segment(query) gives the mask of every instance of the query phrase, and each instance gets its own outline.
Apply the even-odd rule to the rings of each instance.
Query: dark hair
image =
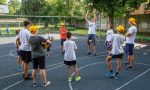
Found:
[[[111,23],[110,25],[110,29],[113,29],[113,25]]]
[[[21,30],[16,30],[16,35],[18,35],[20,31]]]
[[[29,20],[25,20],[24,22],[23,20],[23,23],[25,27],[29,25],[30,25],[30,21]]]
[[[66,34],[66,36],[69,40],[71,38],[72,34],[69,30]]]

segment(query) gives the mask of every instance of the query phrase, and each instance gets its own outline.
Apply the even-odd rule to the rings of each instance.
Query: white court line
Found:
[[[15,83],[3,89],[4,90],[6,90],[12,87],[17,85],[22,82],[24,81],[20,81],[20,82]],[[64,64],[60,64],[62,65],[59,65],[55,67],[48,69],[45,71],[47,72],[53,69],[58,68],[62,66],[64,66]],[[89,59],[87,56],[84,60]]]
[[[136,77],[127,82],[121,86],[114,90],[119,90],[126,86],[132,82],[139,78],[150,71],[150,67],[149,69],[145,71]]]
[[[149,69],[139,75],[133,79],[126,83],[122,86],[114,90],[119,90],[133,81],[137,79],[145,74],[150,71],[150,68]],[[99,64],[103,64],[107,62],[96,62],[98,63],[94,63],[86,65],[85,65],[79,68],[78,71],[84,68],[94,65]],[[69,80],[69,85],[68,83],[70,90],[74,90],[73,89],[71,82]],[[145,66],[149,66],[150,67],[150,65],[148,64],[140,63],[136,63],[135,61],[135,64],[144,65]],[[115,63],[117,61],[112,61],[110,62]],[[72,74],[72,77],[75,73],[74,71]],[[124,62],[126,61],[121,61]]]
[[[0,80],[6,78],[7,78],[18,75],[24,73],[22,72],[18,73],[9,75],[5,76],[7,75],[0,77]],[[79,58],[77,58],[77,61],[80,61],[78,60],[82,61],[84,61],[79,59],[82,59],[86,60],[87,57],[88,58],[92,58],[92,55],[88,55],[90,56],[86,56]],[[63,64],[65,62],[59,62],[61,63],[52,64],[45,66],[48,67],[55,66],[56,65]],[[106,56],[104,55],[99,55],[102,56]],[[107,52],[103,52],[101,53],[105,53]],[[33,71],[31,70],[30,70],[28,71]],[[85,59],[84,59],[84,58],[85,58]]]
[[[10,89],[10,88],[15,86],[23,82],[25,80],[20,80],[22,81],[19,81],[1,90],[5,90]],[[64,65],[59,65],[57,66],[46,70],[46,72],[60,67]],[[39,75],[41,73],[36,74]]]
[[[2,57],[11,56],[9,55],[4,55],[0,56],[0,59]]]

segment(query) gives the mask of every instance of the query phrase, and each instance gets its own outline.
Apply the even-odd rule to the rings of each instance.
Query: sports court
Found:
[[[16,69],[16,60],[15,56],[16,54],[15,47],[14,43],[2,44],[0,44],[0,75],[0,90],[149,90],[150,88],[150,59],[149,61],[150,55],[150,46],[146,45],[145,46],[139,45],[135,50],[135,55],[136,59],[134,64],[135,68],[132,70],[126,70],[124,64],[126,60],[127,62],[127,57],[125,54],[124,57],[120,73],[120,78],[117,80],[105,77],[105,73],[107,72],[107,67],[105,61],[105,60],[107,53],[104,42],[105,42],[105,39],[101,38],[102,39],[96,41],[97,47],[96,52],[97,50],[97,56],[93,56],[93,55],[88,56],[86,55],[87,51],[86,43],[87,37],[83,36],[75,36],[74,41],[75,39],[78,49],[76,52],[77,58],[77,62],[79,71],[79,75],[82,77],[81,81],[77,82],[76,81],[68,82],[67,77],[65,64],[64,66],[63,61],[63,57],[60,52],[60,40],[55,40],[52,44],[52,48],[51,50],[52,54],[50,57],[46,57],[46,65],[47,79],[51,81],[51,85],[46,87],[43,87],[39,82],[37,87],[33,87],[32,84],[32,80],[26,81],[23,80],[22,76],[22,72],[18,72]],[[113,66],[115,65],[115,60],[112,60]],[[30,73],[32,68],[32,64],[31,62],[30,69]],[[40,83],[40,77],[38,74],[38,80]],[[73,71],[71,75],[74,75]]]

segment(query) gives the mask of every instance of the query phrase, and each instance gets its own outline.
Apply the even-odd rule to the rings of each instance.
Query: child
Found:
[[[45,36],[45,39],[52,41],[54,40],[54,39],[50,33],[50,30],[45,31],[47,32]],[[47,56],[50,56],[50,53],[51,43],[50,43],[47,49]]]
[[[45,87],[49,85],[50,85],[50,81],[47,81],[46,77],[45,64],[45,55],[44,50],[42,46],[42,43],[50,43],[50,41],[45,39],[45,38],[42,37],[37,35],[38,32],[37,27],[32,25],[32,26],[29,27],[29,29],[32,35],[29,39],[29,44],[31,45],[32,53],[33,67],[32,73],[33,81],[33,86],[37,86],[36,79],[36,75],[37,77],[36,73],[38,68],[40,69],[41,78],[43,79],[43,86]]]
[[[112,43],[110,41],[108,44],[108,42],[112,37],[114,33],[112,27],[113,29],[113,26],[109,24],[108,27],[107,33],[106,36],[107,34],[106,41],[106,46],[108,51],[111,51],[112,47]]]
[[[121,65],[121,59],[123,59],[123,53],[124,53],[122,45],[124,43],[125,39],[125,38],[122,34],[124,31],[124,27],[120,25],[116,28],[117,30],[117,34],[114,34],[110,40],[107,42],[112,42],[112,49],[106,59],[106,62],[108,66],[108,68],[110,72],[106,74],[106,77],[113,77],[114,79],[118,79],[118,77]],[[116,58],[116,65],[117,63],[116,68],[116,73],[113,74],[112,65],[110,62],[112,58]]]
[[[88,51],[87,55],[91,55],[91,50],[89,49],[91,49],[89,40],[92,39],[93,48],[94,56],[96,56],[96,9],[94,9],[93,13],[94,11],[94,17],[90,20],[88,20],[88,14],[89,14],[88,10],[85,16],[85,19],[88,24],[89,28],[88,29],[88,38],[87,42],[88,46]]]
[[[23,71],[22,68],[22,62],[20,56],[21,55],[19,47],[20,46],[19,35],[18,35],[20,30],[16,30],[16,38],[15,42],[17,54],[18,56],[17,57],[17,61],[18,65],[17,70],[18,71],[22,72]]]
[[[130,18],[128,22],[128,23],[130,26],[130,27],[125,35],[126,37],[126,52],[128,55],[128,59],[127,66],[128,64],[127,69],[128,70],[129,70],[133,68],[134,56],[134,50],[135,38],[137,33],[137,29],[135,25],[136,25],[136,22],[134,18]]]
[[[74,66],[75,75],[76,75],[75,81],[78,81],[82,78],[78,75],[78,71],[76,62],[76,58],[75,49],[77,49],[76,43],[75,42],[71,40],[72,33],[71,32],[67,32],[66,36],[67,34],[67,39],[64,43],[64,48],[65,52],[64,57],[64,64],[68,65],[67,66],[67,70],[68,76],[69,76],[68,81],[72,81],[73,77],[72,79],[71,72],[71,66]]]
[[[66,37],[67,29],[66,31],[64,23],[61,23],[60,29],[60,33],[61,45],[61,51],[63,56],[64,52],[63,45],[64,41],[66,41]]]

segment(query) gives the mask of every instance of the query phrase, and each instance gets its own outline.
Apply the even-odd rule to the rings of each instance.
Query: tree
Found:
[[[0,6],[1,4],[4,5],[6,4],[6,0],[0,0]]]
[[[21,6],[21,2],[18,0],[10,0],[8,3],[10,14],[18,14]]]
[[[22,7],[21,8],[22,14],[29,15],[43,15],[44,10],[45,12],[45,7],[47,7],[48,3],[47,4],[47,0],[22,0]]]
[[[115,23],[113,23],[115,15],[116,16],[121,16],[125,14],[134,10],[135,9],[139,8],[140,4],[146,0],[93,0],[93,7],[95,8],[100,12],[106,13],[109,18],[109,23],[113,25]]]

